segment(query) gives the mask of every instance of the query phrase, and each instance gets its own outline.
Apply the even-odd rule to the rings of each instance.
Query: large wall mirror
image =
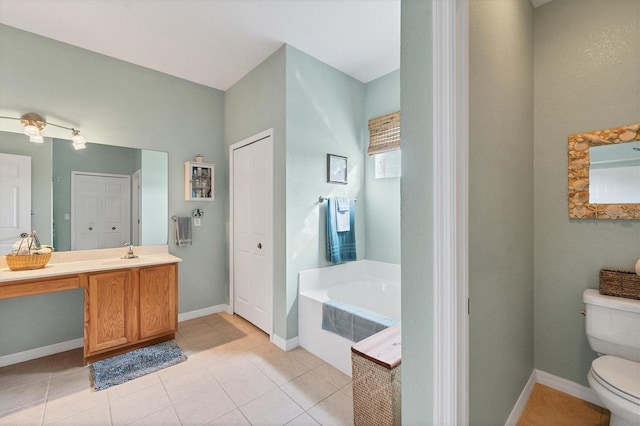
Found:
[[[25,135],[2,131],[0,135],[0,154],[7,154],[30,157],[31,167],[31,185],[30,228],[38,231],[42,244],[52,244],[57,251],[78,250],[121,246],[125,241],[137,245],[168,244],[168,153],[162,152],[92,143],[88,143],[86,149],[76,151],[69,140],[48,138],[41,144],[30,143]]]
[[[570,135],[568,142],[569,217],[587,219],[640,219],[640,123],[626,126]]]

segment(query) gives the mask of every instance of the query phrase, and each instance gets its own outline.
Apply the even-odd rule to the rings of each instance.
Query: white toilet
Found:
[[[588,382],[604,407],[611,412],[610,426],[632,425],[636,426],[640,425],[640,300],[602,295],[597,290],[589,289],[583,293],[583,300],[586,306],[586,332],[591,348],[601,356],[593,361],[588,377]]]

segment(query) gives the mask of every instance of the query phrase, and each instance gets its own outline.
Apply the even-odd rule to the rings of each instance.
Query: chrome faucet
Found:
[[[124,246],[129,248],[125,256],[122,257],[122,259],[129,259],[138,258],[138,256],[134,254],[133,249],[133,245],[128,242],[126,242],[125,241]]]

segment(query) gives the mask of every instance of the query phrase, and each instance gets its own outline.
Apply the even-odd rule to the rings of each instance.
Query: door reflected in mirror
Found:
[[[640,203],[640,141],[611,145],[590,147],[589,190],[589,203],[594,204],[619,204]]]
[[[15,234],[36,229],[42,243],[54,245],[57,251],[119,246],[126,241],[136,245],[168,244],[168,154],[163,152],[89,143],[86,149],[76,151],[69,140],[48,138],[41,144],[30,143],[22,133],[0,132],[0,153],[19,155],[31,158],[31,204],[30,224],[15,229]],[[100,196],[90,192],[78,206],[72,200],[72,172],[94,176],[113,176],[128,177],[130,194],[126,198],[109,196],[105,193]],[[85,225],[87,232],[95,231],[97,235],[92,235],[81,243],[74,242],[77,232],[72,236],[72,230],[78,207],[89,219]],[[114,223],[114,212],[118,212],[124,222],[129,222],[128,229],[122,229],[120,223]],[[128,202],[128,206],[118,205]]]

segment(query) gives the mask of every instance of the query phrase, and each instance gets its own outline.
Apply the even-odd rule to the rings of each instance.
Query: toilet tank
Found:
[[[583,300],[585,304],[586,326],[586,332],[588,340],[592,349],[600,354],[608,354],[640,363],[640,300],[602,295],[595,289],[586,289],[583,294]]]

